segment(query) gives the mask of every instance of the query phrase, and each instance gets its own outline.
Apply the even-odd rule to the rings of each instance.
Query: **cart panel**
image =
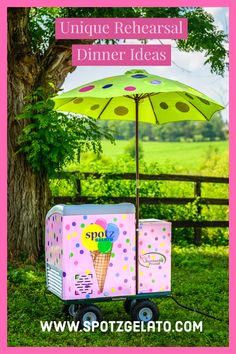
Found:
[[[135,209],[132,204],[124,203],[116,205],[91,205],[69,206],[59,205],[54,207],[48,212],[46,222],[46,243],[51,245],[46,247],[47,288],[64,300],[77,300],[110,297],[135,295]],[[61,289],[61,279],[62,281],[62,292]]]
[[[46,274],[47,288],[52,292],[58,296],[63,297],[63,276],[62,272],[63,266],[63,240],[62,242],[63,234],[63,216],[59,212],[55,212],[57,213],[52,214],[46,218],[45,233],[45,245],[46,267]]]
[[[166,292],[171,290],[171,223],[155,219],[148,219],[146,220],[140,220],[139,244],[138,247],[138,293]]]
[[[64,299],[75,299],[92,298],[114,296],[122,296],[135,294],[135,219],[133,214],[108,214],[104,215],[82,215],[64,216],[64,263]],[[109,243],[106,251],[106,244],[108,239],[112,240],[109,250]]]

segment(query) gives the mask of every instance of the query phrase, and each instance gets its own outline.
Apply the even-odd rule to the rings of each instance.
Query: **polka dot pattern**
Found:
[[[88,85],[90,86],[86,86],[80,89],[79,88],[79,92],[87,92],[92,90],[96,87],[93,85]]]
[[[113,84],[108,84],[106,85],[105,85],[101,88],[105,89],[109,88],[113,86]]]
[[[130,91],[128,92],[132,91],[135,91],[136,89],[136,87],[134,86],[127,86],[123,89],[126,91]]]
[[[159,80],[153,80],[152,79],[151,84],[156,85],[162,84],[161,83],[161,81]]]
[[[176,109],[183,113],[185,113],[189,111],[190,109],[189,105],[183,102],[177,102],[175,105]]]
[[[198,97],[199,100],[206,105],[210,105],[210,102],[207,100],[200,97]]]
[[[121,106],[119,106],[114,109],[114,113],[120,116],[122,116],[126,115],[129,111],[127,107]]]
[[[169,107],[167,103],[163,102],[161,102],[160,105],[161,108],[165,110],[167,110]]]
[[[134,294],[135,288],[135,265],[134,260],[135,250],[134,245],[135,231],[131,232],[129,227],[130,223],[134,226],[134,215],[118,215],[99,217],[88,215],[75,215],[73,216],[64,216],[64,224],[62,225],[61,220],[54,216],[54,220],[47,221],[46,232],[47,232],[46,245],[49,249],[47,252],[47,259],[56,267],[63,263],[63,282],[69,299],[91,298],[96,297],[110,296],[124,296]],[[105,283],[104,288],[99,288],[93,257],[94,252],[87,250],[81,241],[81,234],[86,227],[96,223],[100,223],[100,228],[104,227],[112,232],[111,238],[115,238],[113,244],[109,241],[113,247],[108,252],[109,260],[107,274],[109,274],[109,282]],[[91,292],[91,278],[93,283],[93,292]],[[56,230],[55,227],[56,222],[60,222]],[[76,288],[75,284],[83,284],[78,286],[82,288]],[[63,240],[64,248],[60,248]],[[83,279],[86,279],[86,283],[83,283]],[[104,246],[106,242],[101,242]]]
[[[132,78],[141,79],[148,77],[146,76],[148,75],[140,74],[134,74],[136,75],[131,75]]]
[[[162,221],[150,222],[147,221],[140,225],[142,230],[139,237],[140,238],[139,245],[139,291],[143,293],[166,291],[170,289],[170,271],[171,267],[170,250],[171,245],[170,232],[170,224]],[[161,287],[164,290],[160,290]]]
[[[191,94],[185,93],[185,96],[190,99],[193,100],[194,99],[193,96],[189,95]]]
[[[79,104],[83,102],[85,100],[82,98],[77,98],[72,102],[75,104]]]
[[[90,110],[94,111],[95,110],[96,110],[101,106],[97,104],[93,105],[90,107]]]

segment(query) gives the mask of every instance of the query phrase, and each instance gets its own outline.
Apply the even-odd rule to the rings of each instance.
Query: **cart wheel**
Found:
[[[77,323],[78,320],[80,323],[80,328],[84,327],[84,323],[87,322],[88,322],[91,324],[96,321],[97,322],[101,322],[102,320],[102,314],[100,310],[97,306],[93,305],[86,305],[82,307],[75,313],[74,318],[74,319]]]
[[[126,299],[124,302],[124,308],[126,312],[126,313],[130,314],[132,310],[132,308],[139,302],[143,300],[138,299],[132,299],[134,300]]]
[[[129,314],[131,310],[131,307],[132,303],[133,303],[137,300],[134,300],[126,299],[123,304],[124,306],[124,308],[126,312],[127,313]]]
[[[66,304],[62,304],[61,309],[61,313],[67,316],[69,315],[69,309],[70,305]]]
[[[154,321],[158,320],[159,316],[159,310],[155,303],[152,302],[148,300],[144,300],[139,302],[131,309],[131,317],[133,321],[138,321],[145,322]]]
[[[68,309],[68,314],[73,317],[75,315],[79,308],[79,305],[75,304],[71,304]]]
[[[75,304],[63,304],[61,307],[61,313],[67,316],[74,316],[74,315],[77,311],[79,307],[79,305]]]

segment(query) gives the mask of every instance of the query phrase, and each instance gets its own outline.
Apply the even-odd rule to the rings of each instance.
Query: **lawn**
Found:
[[[194,307],[218,317],[223,318],[225,322],[220,322],[180,308],[170,299],[157,300],[161,314],[160,321],[169,321],[173,324],[177,321],[203,321],[203,332],[172,332],[166,333],[162,332],[138,333],[103,333],[98,330],[93,333],[71,333],[67,330],[63,333],[53,331],[49,333],[41,332],[40,321],[61,320],[67,319],[60,312],[61,301],[55,296],[47,292],[48,303],[44,297],[45,285],[45,276],[43,259],[34,267],[27,264],[17,268],[9,266],[8,301],[9,312],[8,321],[8,346],[52,346],[59,347],[76,346],[134,346],[138,347],[142,346],[165,347],[174,346],[178,347],[191,346],[204,346],[208,347],[219,346],[228,346],[228,326],[226,322],[228,318],[228,248],[223,246],[219,247],[210,246],[192,247],[184,248],[173,246],[172,269],[172,290],[180,302],[189,306]],[[121,320],[126,321],[131,320],[124,310],[122,302],[118,302],[102,303],[98,306],[103,310],[104,320]]]
[[[206,158],[207,154],[210,150],[212,151],[217,150],[220,154],[228,151],[228,141],[220,141],[218,142],[140,142],[143,148],[144,154],[144,158],[143,158],[146,163],[155,162],[159,162],[161,166],[168,162],[170,164],[176,166],[177,170],[189,171],[193,174],[198,171],[201,164]],[[104,155],[108,156],[112,158],[116,158],[120,155],[124,154],[124,149],[128,142],[120,140],[116,141],[116,145],[111,144],[109,141],[103,141],[102,145],[103,147]]]

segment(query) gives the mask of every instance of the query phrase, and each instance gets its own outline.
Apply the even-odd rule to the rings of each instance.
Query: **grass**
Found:
[[[146,163],[155,162],[159,162],[161,166],[167,163],[175,166],[179,170],[190,170],[192,174],[199,171],[200,166],[206,158],[207,153],[211,150],[215,150],[221,153],[228,152],[228,141],[220,141],[218,142],[141,142],[144,152],[144,158],[143,158]],[[120,155],[124,154],[124,149],[128,142],[120,140],[116,141],[116,145],[111,144],[109,141],[103,141],[102,145],[103,147],[104,155],[116,159]],[[82,155],[81,161],[83,161],[83,157]]]
[[[178,306],[170,299],[155,300],[159,307],[161,315],[159,321],[169,321],[173,324],[177,321],[203,321],[203,332],[172,332],[166,333],[162,332],[138,333],[113,333],[109,332],[103,333],[98,330],[93,333],[70,333],[67,329],[64,333],[53,331],[49,333],[41,331],[40,321],[51,320],[62,321],[66,319],[60,312],[61,301],[54,295],[47,293],[48,304],[44,296],[45,286],[45,276],[43,259],[35,267],[26,265],[16,268],[11,266],[9,270],[8,301],[9,310],[8,323],[8,346],[45,346],[65,347],[72,346],[79,347],[92,346],[97,347],[102,346],[169,347],[200,346],[209,347],[228,346],[228,326],[226,322],[219,322],[196,313],[187,311]],[[228,248],[208,246],[181,248],[173,245],[172,270],[172,290],[180,302],[189,306],[197,308],[227,321],[228,315]],[[130,321],[129,317],[125,312],[121,301],[102,303],[98,305],[102,309],[105,320],[117,320]]]

